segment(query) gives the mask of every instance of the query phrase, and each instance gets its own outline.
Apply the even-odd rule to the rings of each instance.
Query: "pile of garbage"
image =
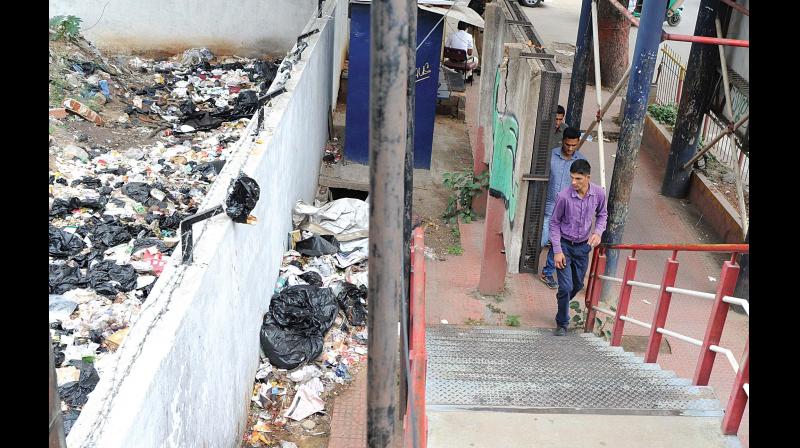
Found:
[[[330,399],[337,395],[342,386],[350,383],[366,359],[367,355],[368,203],[356,199],[344,198],[315,206],[298,202],[294,210],[295,230],[291,233],[292,249],[284,254],[277,283],[261,328],[260,338],[263,355],[255,378],[250,419],[250,431],[244,435],[243,447],[293,446],[292,439],[299,441],[306,437],[322,436],[329,434],[330,416]]]
[[[111,62],[81,37],[73,43],[51,43],[50,58],[51,129],[49,175],[49,286],[50,324],[66,433],[69,429],[135,319],[179,240],[178,229],[181,220],[195,213],[250,121],[280,68],[275,62],[235,57],[217,58],[206,49],[192,49],[165,61],[130,58],[124,64]],[[77,131],[88,125],[91,132]]]

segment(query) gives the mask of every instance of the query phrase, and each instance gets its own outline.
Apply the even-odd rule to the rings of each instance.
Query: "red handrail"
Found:
[[[693,379],[694,385],[707,385],[717,352],[732,354],[729,350],[718,347],[729,307],[727,300],[736,301],[731,299],[740,270],[736,260],[736,255],[749,253],[749,244],[618,244],[614,245],[602,245],[594,248],[590,268],[585,301],[587,312],[585,332],[593,332],[596,313],[608,311],[598,307],[603,279],[599,276],[605,271],[607,249],[631,250],[632,254],[627,259],[624,275],[621,279],[611,279],[622,283],[611,337],[611,346],[620,346],[625,321],[648,327],[650,331],[644,362],[656,363],[661,338],[666,334],[701,347],[700,353]],[[667,330],[664,326],[673,292],[705,296],[710,299],[710,294],[674,288],[678,267],[677,254],[681,251],[728,252],[732,254],[731,259],[724,262],[709,321],[702,341]],[[738,431],[744,409],[749,399],[749,340],[748,336],[741,365],[737,368],[735,360],[730,360],[737,375],[728,402],[722,428],[724,435],[735,435]],[[629,284],[634,280],[637,262],[636,250],[659,250],[672,252],[666,263],[661,285],[643,284]],[[660,291],[651,324],[639,322],[627,316],[632,286],[646,286]]]
[[[611,249],[628,250],[654,250],[687,251],[723,252],[749,253],[749,244],[618,244],[614,245],[601,245],[594,249],[606,250]]]
[[[410,316],[409,353],[411,384],[409,388],[409,398],[406,409],[404,434],[405,448],[425,448],[427,444],[427,417],[425,413],[425,393],[427,366],[427,354],[425,342],[425,284],[426,278],[424,252],[424,231],[421,227],[414,230],[411,251],[411,270],[410,279],[409,312]]]

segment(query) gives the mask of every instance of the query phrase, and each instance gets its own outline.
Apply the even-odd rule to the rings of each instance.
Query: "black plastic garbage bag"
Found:
[[[196,165],[193,169],[193,172],[197,172],[201,174],[201,179],[206,180],[210,180],[209,176],[215,176],[219,174],[224,166],[226,162],[225,160],[217,160],[208,162]]]
[[[334,321],[338,310],[338,306],[330,288],[321,288],[309,285],[296,285],[286,288],[272,297],[269,312],[282,328],[305,332],[309,334],[317,333],[321,335],[328,331]]]
[[[133,290],[136,286],[137,276],[135,269],[130,265],[117,265],[114,261],[106,260],[95,264],[89,270],[86,278],[91,288],[95,290],[98,294],[109,295],[115,295],[120,291],[125,292]]]
[[[261,342],[262,348],[272,364],[278,368],[293,369],[302,363],[316,359],[322,353],[324,334],[330,329],[338,312],[338,306],[331,290],[308,285],[296,285],[286,288],[272,297],[269,310],[265,316],[261,331]]]
[[[302,274],[298,276],[310,285],[319,287],[323,287],[323,281],[322,276],[318,273],[314,271],[309,271]]]
[[[100,188],[102,185],[102,183],[100,179],[91,177],[89,176],[85,176],[79,180],[79,183],[84,185],[89,188],[96,189]]]
[[[68,259],[75,262],[81,268],[88,268],[91,263],[96,259],[99,261],[103,261],[105,248],[101,246],[102,247],[95,247],[87,254],[80,254],[69,257]]]
[[[124,226],[103,224],[96,227],[90,235],[89,237],[92,242],[96,244],[101,244],[107,247],[112,247],[121,244],[129,242],[133,237]]]
[[[251,117],[257,111],[259,103],[257,91],[249,90],[244,90],[239,92],[239,94],[236,99],[230,118],[234,119]]]
[[[367,322],[367,289],[364,285],[358,286],[344,281],[343,288],[337,297],[337,301],[339,306],[344,312],[350,325],[355,326],[364,326]]]
[[[226,213],[234,222],[241,223],[247,223],[247,218],[251,212],[255,207],[260,195],[260,189],[255,180],[244,175],[240,175],[239,177],[231,181],[226,200]]]
[[[156,238],[138,238],[134,241],[134,245],[132,250],[134,253],[142,249],[154,246],[156,246],[160,252],[168,252],[169,249],[164,241],[160,239]]]
[[[189,114],[182,124],[190,126],[196,130],[208,131],[217,128],[223,123],[223,119],[213,116],[208,112],[194,112],[196,113]],[[182,134],[187,132],[176,131],[175,134]]]
[[[75,209],[80,208],[80,199],[73,197],[68,200],[57,198],[54,200],[50,209],[49,214],[50,217],[58,217],[68,215],[71,211]]]
[[[312,256],[330,255],[338,253],[340,249],[339,243],[333,235],[326,235],[320,236],[315,234],[310,237],[296,243],[295,251],[296,250],[303,255]]]
[[[181,221],[190,215],[185,215],[181,213],[176,212],[171,215],[162,215],[159,219],[159,227],[162,229],[167,229],[176,230],[179,226]]]
[[[79,416],[80,412],[76,410],[72,409],[62,413],[62,418],[64,429],[64,435],[67,436],[71,430],[72,427]]]
[[[80,269],[76,266],[71,266],[64,264],[59,265],[51,264],[49,267],[49,294],[61,294],[72,289],[83,288],[87,285],[86,277],[81,276]]]
[[[72,197],[67,200],[59,198],[55,199],[50,209],[50,217],[55,217],[68,215],[71,211],[82,207],[93,209],[98,211],[104,209],[107,203],[107,199],[101,196],[97,198],[89,198],[81,199],[76,197]]]
[[[55,257],[65,257],[77,254],[85,248],[85,244],[79,235],[67,232],[52,226],[49,226],[49,255]]]
[[[285,330],[275,323],[271,316],[266,314],[261,330],[261,345],[271,364],[278,368],[292,370],[303,363],[314,361],[323,351],[323,338]]]
[[[150,191],[152,188],[149,184],[141,182],[129,182],[121,188],[122,193],[134,200],[145,205],[150,197]]]
[[[92,364],[84,361],[73,361],[72,364],[80,370],[79,381],[75,381],[67,383],[59,387],[59,394],[62,400],[71,407],[79,407],[84,405],[88,400],[88,394],[92,392],[99,381],[99,376],[96,370]]]

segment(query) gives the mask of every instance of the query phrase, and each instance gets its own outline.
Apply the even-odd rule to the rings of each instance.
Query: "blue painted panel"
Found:
[[[367,164],[369,156],[369,77],[370,29],[369,4],[351,4],[351,16],[348,76],[348,87],[345,138],[345,157],[352,162]],[[417,52],[417,73],[416,96],[414,152],[414,168],[430,169],[438,82],[442,33],[443,24],[439,23],[435,30]],[[437,23],[442,16],[418,9],[417,42],[420,42]]]

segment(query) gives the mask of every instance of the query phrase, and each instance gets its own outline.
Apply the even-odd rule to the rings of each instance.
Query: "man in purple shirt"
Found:
[[[556,318],[557,327],[554,334],[558,336],[565,336],[569,321],[568,305],[570,301],[584,286],[583,281],[588,263],[588,256],[592,249],[600,243],[602,234],[606,227],[607,218],[606,192],[599,186],[590,182],[591,167],[587,160],[580,159],[573,162],[570,168],[571,186],[563,190],[558,194],[555,207],[550,223],[550,236],[557,271],[558,287],[557,297],[558,307]],[[596,218],[593,232],[591,231],[593,218]]]

